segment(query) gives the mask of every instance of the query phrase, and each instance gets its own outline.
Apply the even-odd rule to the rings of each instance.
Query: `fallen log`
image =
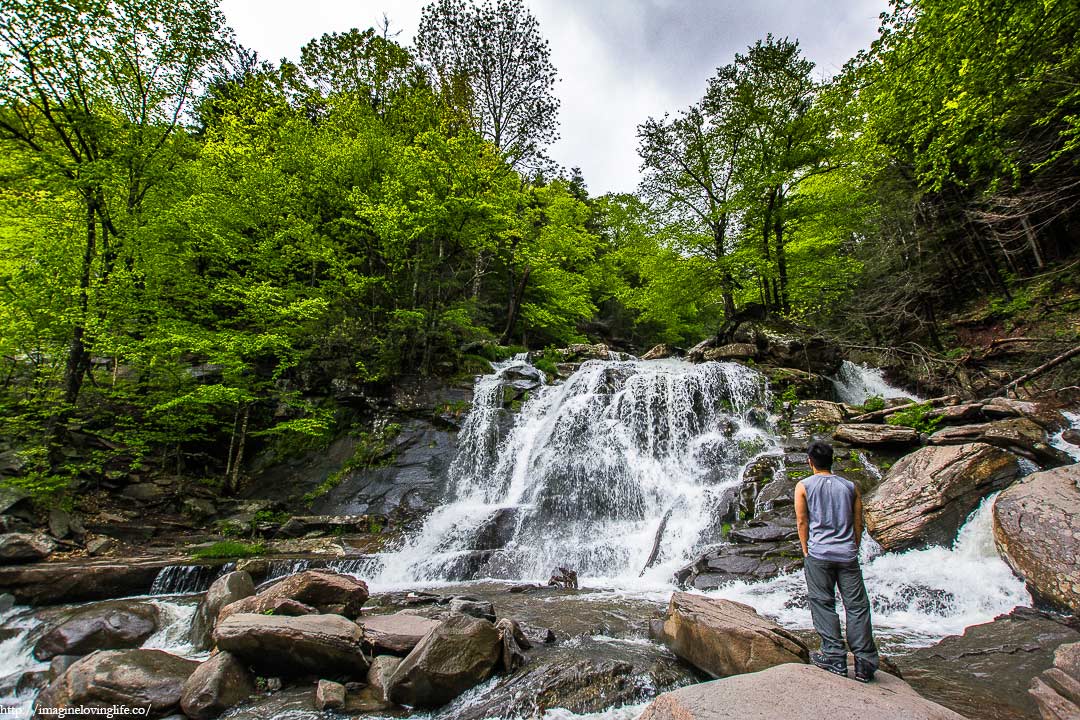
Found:
[[[1015,380],[1005,385],[989,396],[996,397],[1009,392],[1013,389],[1032,380],[1076,356],[1080,355],[1080,346],[1076,346],[1070,350],[1056,357]]]
[[[674,509],[668,509],[661,521],[656,532],[651,552],[643,568],[639,574],[639,577],[643,576],[646,571],[654,564],[658,556],[660,548],[660,544],[668,522]]]

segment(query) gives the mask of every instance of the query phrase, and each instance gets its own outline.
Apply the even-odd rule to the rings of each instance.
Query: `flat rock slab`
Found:
[[[875,719],[934,720],[964,720],[963,716],[920,696],[906,682],[886,673],[878,671],[873,682],[865,685],[805,664],[784,664],[763,671],[735,676],[687,687],[661,695],[646,708],[639,720],[818,720],[871,720]]]
[[[336,615],[270,616],[237,612],[219,623],[212,634],[217,646],[232,653],[261,672],[286,675],[321,674],[331,677],[345,676],[366,677],[368,662],[361,650],[363,634],[359,626],[347,618]]]
[[[1002,492],[996,500],[993,515],[993,529],[997,548],[1010,566],[1024,578],[1037,595],[1050,602],[1076,613],[1080,612],[1080,463],[1032,474]]]
[[[876,424],[844,424],[838,426],[833,435],[834,439],[851,445],[872,447],[879,446],[916,445],[921,440],[918,431],[910,427]]]
[[[430,631],[439,626],[440,621],[408,613],[395,613],[397,614],[362,617],[358,621],[364,632],[364,641],[374,646],[376,650],[396,655],[407,655]]]
[[[713,677],[723,677],[762,670],[779,664],[807,662],[808,650],[798,637],[756,612],[752,607],[728,600],[707,598],[702,596],[678,592],[673,594],[664,618],[653,622],[650,629],[653,637],[668,646],[677,656]]]
[[[1055,649],[1064,644],[1080,641],[1080,631],[1068,626],[1057,617],[1027,608],[1017,608],[1011,614],[1000,616],[991,622],[967,627],[962,635],[946,637],[933,646],[919,649],[897,658],[905,679],[922,695],[968,717],[983,720],[1027,720],[1039,717],[1036,702],[1027,692],[1034,678],[1054,665]]]

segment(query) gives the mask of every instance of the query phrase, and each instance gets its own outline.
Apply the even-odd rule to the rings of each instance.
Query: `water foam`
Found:
[[[857,406],[862,405],[869,397],[894,398],[909,398],[915,400],[923,399],[906,390],[893,386],[885,380],[883,370],[844,360],[837,374],[832,380],[839,402]]]
[[[992,506],[995,495],[984,500],[961,529],[951,548],[938,546],[898,553],[875,553],[872,547],[863,547],[863,575],[873,606],[874,625],[877,631],[896,636],[909,645],[925,645],[945,635],[960,634],[968,626],[985,622],[1020,605],[1030,605],[1032,601],[1023,584],[997,554],[992,535]],[[801,573],[794,573],[761,583],[735,583],[708,594],[746,603],[775,618],[784,626],[809,629],[813,626],[805,601],[805,582]]]
[[[1051,440],[1051,445],[1069,455],[1078,462],[1080,462],[1080,446],[1075,445],[1063,439],[1063,434],[1069,429],[1080,430],[1080,411],[1072,412],[1064,410],[1063,415],[1069,423],[1069,427],[1061,430],[1056,433]]]

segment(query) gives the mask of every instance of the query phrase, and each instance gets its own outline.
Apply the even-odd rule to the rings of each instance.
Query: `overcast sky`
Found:
[[[766,34],[798,38],[806,56],[817,64],[819,75],[831,76],[858,50],[867,47],[876,36],[879,14],[887,8],[887,0],[528,0],[528,4],[551,44],[552,60],[561,78],[555,90],[562,102],[560,117],[561,138],[550,150],[554,159],[566,167],[580,166],[592,195],[635,189],[639,176],[635,127],[649,117],[674,112],[699,99],[714,71]],[[298,59],[300,47],[320,34],[376,25],[385,13],[403,45],[411,45],[426,0],[224,0],[220,4],[239,41],[267,60]]]

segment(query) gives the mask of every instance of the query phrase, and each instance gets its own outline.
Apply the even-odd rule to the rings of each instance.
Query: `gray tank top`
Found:
[[[810,523],[810,530],[808,546],[809,555],[816,559],[840,562],[849,562],[857,558],[857,550],[854,537],[854,510],[855,488],[852,482],[836,475],[815,474],[802,480],[806,492]]]

